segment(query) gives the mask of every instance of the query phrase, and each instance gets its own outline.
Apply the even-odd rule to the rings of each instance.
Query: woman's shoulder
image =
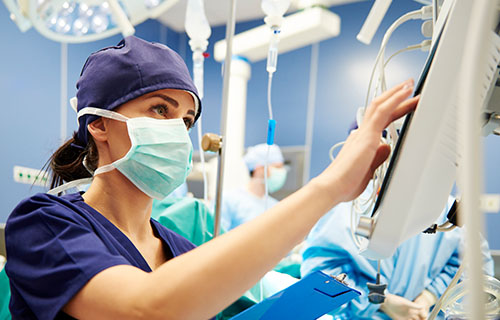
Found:
[[[13,209],[7,220],[7,228],[13,223],[17,221],[23,221],[32,219],[36,217],[50,216],[53,217],[61,217],[63,218],[73,216],[80,216],[79,212],[81,210],[75,203],[82,200],[80,193],[69,194],[61,196],[52,195],[44,193],[38,193],[34,195],[24,199]]]

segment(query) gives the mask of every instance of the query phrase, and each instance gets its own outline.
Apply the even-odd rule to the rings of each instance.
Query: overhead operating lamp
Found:
[[[99,40],[120,33],[125,37],[135,33],[134,26],[148,19],[157,17],[178,2],[178,0],[110,0],[104,1],[92,0],[3,0],[10,13],[10,17],[18,26],[21,31],[25,32],[32,26],[42,35],[54,41],[69,43],[78,43]]]

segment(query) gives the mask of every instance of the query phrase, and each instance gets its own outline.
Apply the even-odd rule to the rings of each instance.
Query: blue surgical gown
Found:
[[[78,291],[93,277],[99,272],[116,265],[131,265],[147,272],[152,272],[143,256],[128,238],[114,225],[102,215],[84,202],[80,194],[76,193],[59,197],[45,194],[37,194],[21,202],[9,216],[6,227],[6,243],[8,260],[5,268],[10,281],[11,294],[10,309],[14,319],[60,319],[69,318],[61,310]],[[191,242],[164,227],[152,218],[151,223],[156,235],[162,240],[167,256],[175,257],[196,247]]]
[[[279,201],[269,195],[266,207],[266,196],[260,198],[243,189],[234,189],[223,193],[221,216],[221,226],[226,230],[230,230],[240,225],[253,219],[275,205]]]
[[[348,283],[364,294],[345,305],[341,309],[336,311],[337,315],[345,319],[389,319],[385,314],[379,311],[380,305],[368,303],[366,282],[376,283],[377,262],[363,257],[354,243],[350,231],[350,217],[351,203],[342,203],[333,209],[318,222],[309,235],[303,250],[303,262],[301,266],[301,276],[320,270],[330,274],[346,273],[349,279]],[[402,243],[391,257],[381,261],[381,282],[388,284],[387,289],[389,293],[401,296],[413,301],[425,288],[437,297],[441,296],[454,276],[460,264],[459,252],[461,248],[463,231],[457,228],[449,232],[440,232],[436,234],[420,234]],[[483,240],[483,254],[485,258],[485,270],[487,274],[493,275],[493,262],[486,242]],[[445,221],[446,208],[440,218],[440,223]],[[453,204],[450,200],[448,206]]]

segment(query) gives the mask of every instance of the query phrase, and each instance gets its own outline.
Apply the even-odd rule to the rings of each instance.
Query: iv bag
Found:
[[[187,4],[185,25],[186,31],[190,39],[194,41],[198,41],[205,42],[209,38],[211,34],[211,30],[205,14],[204,9],[203,0],[188,0]],[[206,51],[206,48],[201,49]]]
[[[262,0],[261,5],[261,7],[265,14],[269,17],[282,17],[288,9],[290,5],[290,0]]]

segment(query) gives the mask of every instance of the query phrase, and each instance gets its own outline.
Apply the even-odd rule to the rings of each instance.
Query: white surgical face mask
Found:
[[[78,116],[85,114],[92,114],[120,121],[126,122],[131,143],[131,147],[126,155],[110,164],[100,167],[94,172],[94,176],[116,169],[129,179],[136,187],[149,196],[156,199],[163,199],[185,181],[191,169],[193,147],[188,132],[182,119],[169,119],[163,120],[146,117],[134,118],[128,118],[116,112],[97,108],[84,108],[79,112]]]
[[[270,167],[270,174],[267,180],[268,187],[269,193],[273,193],[281,189],[284,185],[286,181],[287,176],[287,172],[286,168],[282,167],[283,168]]]

